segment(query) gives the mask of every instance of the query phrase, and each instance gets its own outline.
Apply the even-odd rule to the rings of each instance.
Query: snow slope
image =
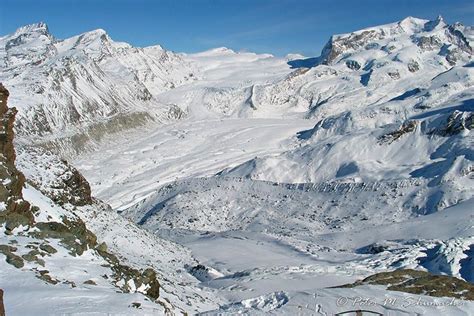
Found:
[[[308,184],[296,186],[261,183],[249,180],[211,178],[193,180],[163,187],[157,195],[150,197],[136,209],[130,209],[122,213],[150,231],[189,247],[201,263],[223,275],[207,279],[203,284],[214,289],[234,303],[219,310],[231,314],[238,311],[252,314],[267,311],[282,314],[301,312],[305,315],[318,308],[329,314],[342,311],[344,306],[335,304],[340,297],[366,297],[377,302],[377,310],[389,313],[390,307],[398,308],[398,313],[440,313],[468,315],[472,303],[462,302],[461,311],[453,307],[436,312],[414,306],[383,306],[384,299],[400,295],[377,288],[369,288],[353,291],[326,288],[352,282],[377,272],[411,268],[456,276],[472,282],[472,262],[469,249],[473,246],[473,199],[466,201],[438,213],[412,218],[404,218],[411,213],[404,208],[403,201],[412,197],[411,190],[420,190],[419,183],[398,190],[388,189],[382,184],[366,187],[354,185],[340,186],[336,189]],[[151,207],[147,203],[157,203]],[[406,296],[400,300],[410,300]],[[423,296],[422,300],[432,300]]]
[[[5,229],[2,224],[2,245],[6,244],[14,248],[16,255],[23,256],[35,249],[41,249],[38,261],[25,260],[24,266],[18,268],[11,265],[2,259],[0,263],[0,276],[4,297],[5,310],[8,315],[47,315],[76,313],[79,307],[82,313],[128,313],[137,315],[142,313],[132,307],[132,303],[139,303],[143,311],[150,313],[164,313],[164,307],[152,302],[139,292],[131,294],[121,293],[111,279],[113,273],[108,264],[94,249],[89,249],[80,255],[72,255],[69,250],[58,240],[54,238],[43,240],[34,236],[28,227],[20,227],[10,235],[4,234]],[[32,187],[27,187],[24,192],[26,201],[30,202],[33,206],[41,208],[36,218],[37,222],[55,221],[60,222],[65,218],[74,219],[73,213],[57,206],[53,202]],[[43,276],[48,277],[51,281],[46,281]],[[45,245],[53,248],[48,250]]]
[[[41,209],[41,218],[45,221],[56,221],[63,216],[76,216],[82,219],[90,230],[95,234],[100,242],[105,242],[109,251],[118,255],[123,262],[140,269],[152,268],[157,272],[160,285],[160,296],[158,302],[149,302],[149,312],[144,305],[143,311],[153,314],[162,314],[163,306],[172,313],[178,313],[182,311],[197,312],[217,307],[226,301],[213,295],[212,291],[200,290],[198,281],[190,274],[186,272],[186,267],[198,265],[199,261],[194,258],[189,250],[179,245],[147,232],[115,212],[105,203],[95,200],[91,203],[75,206],[68,203],[61,206],[44,196],[42,192],[54,198],[60,194],[72,195],[75,191],[67,190],[67,186],[61,185],[62,181],[69,183],[68,177],[71,173],[71,167],[49,152],[21,148],[17,163],[25,174],[28,181],[36,184],[41,179],[40,192],[30,186],[25,193],[25,199]],[[117,304],[115,313],[130,313],[130,303]],[[81,301],[68,300],[68,305],[77,306]],[[111,307],[107,304],[99,309],[105,313]],[[69,265],[84,264],[71,261]],[[88,272],[84,277],[91,277],[92,272]],[[68,272],[70,268],[63,267],[64,271]],[[138,299],[130,297],[124,300]],[[148,299],[140,298],[139,302]],[[81,260],[89,260],[81,257]],[[3,288],[9,290],[8,286]]]

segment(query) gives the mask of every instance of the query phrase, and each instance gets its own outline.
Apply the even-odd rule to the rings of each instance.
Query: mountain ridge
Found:
[[[134,121],[136,125],[177,115],[176,110],[172,105],[160,105],[152,99],[153,95],[171,88],[193,78],[187,76],[193,72],[180,57],[157,46],[144,49],[134,48],[127,44],[113,42],[104,30],[96,30],[63,40],[56,40],[48,31],[46,24],[39,23],[20,28],[12,34],[2,38],[0,57],[3,61],[2,75],[0,79],[13,91],[11,103],[19,109],[18,130],[19,136],[34,142],[42,143],[46,139],[54,141],[59,138],[60,152],[62,134],[67,129],[85,140],[102,137],[94,134],[94,126],[102,123],[101,132],[106,134],[118,124],[120,128],[127,128],[127,121]],[[74,139],[70,139],[71,144],[66,151],[74,152]]]

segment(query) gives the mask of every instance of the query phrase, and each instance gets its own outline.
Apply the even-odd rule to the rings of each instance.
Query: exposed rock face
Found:
[[[16,169],[15,164],[16,157],[13,143],[14,133],[13,128],[16,112],[15,108],[9,109],[7,105],[7,100],[10,92],[0,83],[0,176],[0,222],[6,222],[7,232],[20,225],[31,225],[33,222],[33,215],[31,211],[29,203],[23,200],[22,189],[25,182],[25,178],[23,174]]]
[[[434,50],[439,49],[442,45],[441,41],[435,36],[423,36],[418,39],[418,41],[417,46],[424,50]]]
[[[64,200],[74,205],[86,205],[92,203],[91,189],[89,184],[79,171],[68,164],[67,161],[63,160],[66,166],[70,168],[70,176],[63,180],[67,188],[70,190],[70,194],[65,197],[61,202],[64,202]]]
[[[434,275],[430,273],[416,270],[407,269],[405,270],[397,270],[390,272],[385,272],[372,275],[360,281],[354,283],[341,286],[341,287],[350,288],[368,284],[375,285],[386,285],[388,290],[411,293],[414,294],[420,294],[437,297],[452,297],[460,299],[474,300],[474,285],[454,277],[441,275]]]
[[[448,51],[445,58],[451,66],[453,66],[457,63],[460,58],[460,51],[457,49],[450,49],[452,50],[448,50]]]
[[[394,80],[397,80],[401,78],[399,77],[401,77],[399,72],[397,71],[390,71],[386,73],[388,74],[387,75]]]
[[[447,29],[447,34],[450,39],[451,43],[455,44],[459,49],[469,54],[473,54],[473,49],[471,46],[469,41],[464,34],[462,30],[463,30],[464,26],[463,25],[459,23],[454,23],[456,24],[450,25]]]
[[[156,273],[152,268],[145,269],[142,273],[138,270],[129,267],[120,263],[116,256],[104,250],[97,249],[101,256],[110,264],[113,271],[115,284],[121,288],[126,293],[133,292],[135,288],[139,288],[143,286],[146,288],[145,293],[148,296],[154,299],[159,297],[160,284],[158,282]]]
[[[346,66],[351,69],[354,70],[358,70],[362,67],[361,66],[357,61],[352,60],[348,60],[347,62],[346,60]]]
[[[379,138],[379,144],[386,143],[390,144],[397,140],[404,135],[410,133],[414,132],[417,126],[418,125],[416,121],[407,121],[402,124],[399,129],[384,135]]]
[[[351,50],[355,50],[365,46],[371,41],[381,38],[381,35],[374,30],[367,30],[369,31],[364,31],[358,34],[351,34],[350,36],[337,38],[332,37],[323,49],[321,56],[322,58],[321,60],[323,64],[329,65],[333,63],[338,57],[346,51]]]
[[[465,129],[470,130],[474,128],[474,112],[455,111],[449,116],[445,132],[449,135],[457,134],[458,133]]]
[[[433,133],[442,136],[449,136],[461,133],[464,130],[470,130],[474,129],[474,112],[470,111],[464,111],[454,110],[447,118],[446,123],[432,132]]]
[[[407,65],[409,71],[413,73],[419,70],[420,68],[419,63],[417,61],[411,60],[413,61],[410,61]]]
[[[0,316],[5,316],[5,312],[3,300],[3,291],[4,290],[0,289]]]
[[[90,185],[80,172],[72,166],[65,160],[61,159],[55,155],[41,148],[33,147],[20,147],[18,150],[18,157],[17,162],[19,169],[23,171],[27,178],[27,182],[60,205],[67,203],[77,206],[89,205],[93,202]]]

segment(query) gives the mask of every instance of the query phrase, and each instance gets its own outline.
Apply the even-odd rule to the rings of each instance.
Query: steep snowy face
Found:
[[[2,45],[0,45],[0,55],[2,62],[2,66],[3,70],[9,67],[18,67],[30,64],[39,64],[49,57],[54,56],[57,52],[54,46],[54,39],[49,33],[47,25],[43,23],[38,23],[25,26],[20,28],[14,33],[8,36],[0,38]]]
[[[11,91],[11,104],[19,109],[17,128],[19,137],[33,139],[39,142],[75,137],[80,139],[73,140],[68,144],[63,143],[64,149],[77,149],[78,144],[88,139],[99,138],[107,133],[141,125],[147,121],[179,117],[184,115],[173,106],[160,104],[154,99],[157,94],[193,80],[195,70],[178,55],[157,46],[142,48],[135,48],[125,43],[114,42],[104,30],[99,29],[63,40],[53,38],[44,22],[19,28],[15,33],[0,38],[0,79]]]
[[[47,315],[90,310],[92,312],[120,314],[136,314],[132,311],[139,307],[145,314],[182,314],[192,306],[193,312],[217,307],[220,300],[207,291],[197,289],[194,277],[179,270],[197,264],[186,249],[145,232],[111,210],[109,206],[91,197],[90,186],[75,168],[52,154],[38,148],[22,147],[17,158],[13,143],[14,135],[13,128],[16,110],[7,106],[9,92],[0,83],[0,278],[5,297],[0,300],[9,314],[36,314]],[[36,297],[28,305],[24,302],[32,297]],[[48,298],[48,304],[43,303]]]
[[[414,43],[422,52],[431,51],[436,51],[439,55],[443,57],[451,64],[455,64],[458,55],[461,51],[472,55],[472,48],[465,32],[470,30],[460,24],[447,25],[440,15],[436,20],[432,21],[425,20],[409,17],[399,22],[366,29],[347,34],[336,35],[331,38],[324,48],[319,62],[329,65],[344,61],[349,68],[361,68],[360,62],[367,63],[367,54],[373,59],[373,54],[364,53],[364,51],[368,51],[372,53],[377,50],[381,50],[380,56],[397,57],[404,57],[416,51],[410,50]],[[416,71],[413,64],[410,71]],[[398,61],[404,61],[403,58]]]

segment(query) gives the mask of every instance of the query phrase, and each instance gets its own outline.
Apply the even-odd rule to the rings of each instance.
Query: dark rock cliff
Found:
[[[19,225],[31,225],[33,222],[33,213],[32,215],[30,204],[23,199],[22,191],[25,181],[25,177],[15,166],[15,162],[16,156],[13,143],[14,133],[13,129],[15,117],[17,112],[15,108],[8,108],[7,103],[9,92],[0,82],[0,223],[6,223],[7,233]]]

